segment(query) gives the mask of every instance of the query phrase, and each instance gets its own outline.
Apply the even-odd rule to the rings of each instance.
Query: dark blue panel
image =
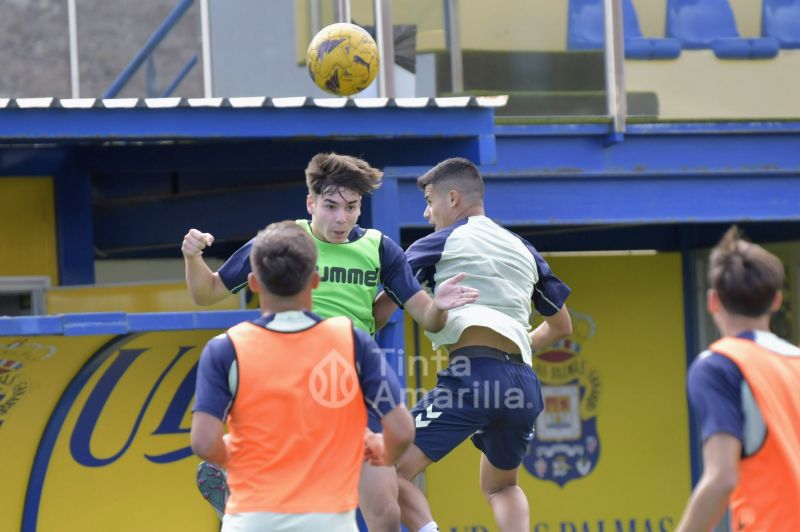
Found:
[[[88,176],[77,172],[73,163],[73,158],[69,157],[60,171],[54,175],[56,223],[60,285],[69,285],[94,284],[94,251],[91,189]]]
[[[445,137],[435,139],[393,138],[313,139],[266,139],[258,141],[225,142],[207,141],[174,145],[96,146],[76,148],[79,168],[82,172],[114,175],[127,173],[162,174],[190,172],[219,173],[220,180],[229,172],[261,173],[264,179],[271,180],[273,171],[283,178],[293,171],[296,178],[303,179],[303,171],[313,155],[322,152],[334,152],[362,157],[376,167],[403,165],[433,165],[445,158],[455,156],[467,157],[479,162],[480,151],[491,155],[492,146],[480,148],[479,143],[492,142],[493,137],[485,134],[482,138],[461,136],[449,138]]]
[[[688,232],[685,226],[679,232],[680,238],[682,273],[682,282],[684,305],[684,323],[686,352],[685,357],[687,371],[698,350],[697,342],[698,330],[697,304],[695,259],[691,251],[692,239],[686,237]],[[702,471],[702,443],[699,436],[693,410],[689,407],[688,398],[683,405],[687,410],[690,456],[691,478],[691,486],[696,485]]]
[[[12,176],[33,176],[52,175],[62,168],[70,152],[70,148],[52,147],[22,148],[12,148],[6,147],[0,148],[0,174]]]
[[[400,238],[400,229],[398,212],[399,204],[397,200],[398,196],[398,182],[396,178],[390,175],[384,176],[383,184],[380,190],[371,200],[372,227],[378,229],[391,238],[396,241]]]
[[[116,253],[122,251],[135,251],[142,248],[161,247],[176,257],[180,257],[180,244],[186,232],[193,227],[215,235],[215,246],[230,240],[243,241],[253,237],[259,229],[274,221],[307,217],[305,206],[306,189],[303,183],[292,186],[272,187],[197,196],[182,196],[149,200],[104,202],[95,207],[95,244],[102,253]]]

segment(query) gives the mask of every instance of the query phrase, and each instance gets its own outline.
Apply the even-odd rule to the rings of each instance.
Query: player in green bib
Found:
[[[356,223],[360,213],[362,195],[372,193],[380,187],[382,173],[359,158],[335,154],[318,154],[312,158],[305,172],[308,189],[306,204],[311,219],[296,221],[312,235],[318,250],[317,266],[321,279],[320,286],[312,294],[312,311],[323,317],[348,316],[354,325],[372,334],[376,333],[372,307],[380,285],[388,295],[425,329],[434,332],[439,331],[446,323],[448,309],[474,302],[478,291],[459,285],[463,275],[440,285],[434,300],[424,291],[412,273],[401,247],[378,230],[361,228]],[[187,285],[194,301],[201,305],[210,305],[243,288],[251,271],[249,242],[233,254],[217,272],[212,272],[202,257],[203,250],[213,243],[214,236],[192,228],[184,237],[182,248],[185,261]],[[395,531],[400,529],[400,509],[397,501],[398,491],[394,468],[364,465],[359,488],[359,504],[370,531]],[[376,416],[370,415],[370,430],[380,430]],[[201,492],[213,503],[212,497],[201,487]],[[213,479],[201,479],[211,484]]]

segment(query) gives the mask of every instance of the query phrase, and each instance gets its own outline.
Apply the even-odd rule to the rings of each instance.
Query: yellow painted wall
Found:
[[[55,285],[59,283],[58,273],[53,182],[51,177],[0,177],[0,249],[0,276],[49,276],[52,284]]]
[[[567,303],[572,312],[576,331],[571,340],[580,344],[579,353],[573,357],[573,374],[598,399],[594,411],[582,402],[583,417],[595,412],[600,454],[589,474],[560,486],[551,480],[541,480],[523,467],[520,482],[530,501],[532,530],[544,532],[617,530],[617,521],[623,522],[623,529],[636,530],[673,530],[690,493],[690,463],[685,376],[686,369],[680,255],[673,253],[648,256],[548,257],[553,270],[574,289]],[[439,463],[428,468],[427,488],[434,515],[442,530],[496,530],[490,509],[480,493],[478,481],[479,452],[468,441]],[[535,363],[545,386],[560,383],[551,381],[558,373],[538,355]],[[413,358],[413,326],[407,321],[407,353]],[[422,381],[426,389],[436,381],[432,367]],[[419,341],[426,356],[431,356],[429,344],[424,337]],[[409,384],[414,387],[413,370],[409,368]]]
[[[40,494],[37,531],[46,532],[174,530],[219,531],[219,522],[210,506],[200,496],[195,485],[195,469],[200,460],[188,453],[192,386],[188,390],[180,385],[195,378],[192,370],[206,341],[220,330],[147,333],[117,338],[106,336],[0,338],[0,359],[16,363],[16,367],[5,365],[0,376],[0,462],[4,477],[0,487],[3,509],[0,513],[0,530],[19,530],[32,466],[38,448],[47,472],[39,489],[33,489],[32,495]],[[84,384],[73,389],[74,394],[64,393],[85,363],[94,357],[97,371],[85,374]],[[50,425],[50,438],[41,439],[46,425],[58,405],[57,423]],[[121,369],[116,379],[112,367]],[[120,365],[126,358],[132,362],[126,366]],[[88,439],[75,438],[83,433]]]
[[[777,58],[766,60],[719,60],[711,50],[684,50],[678,59],[662,61],[625,60],[625,82],[628,91],[653,91],[659,96],[659,118],[664,119],[691,119],[695,118],[716,119],[752,119],[800,117],[800,100],[794,96],[800,70],[800,50],[782,50]]]
[[[165,282],[161,283],[149,283],[91,286],[63,287],[46,291],[45,296],[47,314],[95,312],[160,312],[240,309],[240,300],[238,296],[230,296],[215,305],[201,307],[193,303],[189,295],[185,282]]]

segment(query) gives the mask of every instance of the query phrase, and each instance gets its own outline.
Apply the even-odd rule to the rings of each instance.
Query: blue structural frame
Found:
[[[237,246],[267,221],[304,216],[302,171],[311,154],[324,150],[360,155],[385,170],[383,189],[363,205],[361,223],[377,228],[399,242],[431,230],[422,217],[424,203],[414,179],[436,162],[451,156],[467,157],[479,164],[486,179],[486,212],[531,239],[540,249],[576,250],[652,248],[682,252],[687,365],[695,355],[696,322],[691,251],[714,242],[726,224],[737,222],[753,227],[753,237],[797,239],[800,223],[800,122],[763,122],[630,124],[618,143],[609,143],[609,124],[546,124],[522,126],[493,126],[493,109],[469,106],[400,108],[392,102],[377,108],[357,108],[350,102],[340,109],[324,108],[309,100],[291,108],[276,107],[272,101],[241,109],[226,101],[212,107],[191,107],[184,99],[167,108],[151,108],[141,100],[128,109],[111,109],[98,100],[85,109],[66,109],[51,103],[31,109],[0,103],[0,175],[54,175],[61,284],[92,283],[94,246],[130,257],[131,250],[148,249],[156,256],[180,256],[177,248],[188,223],[216,233],[219,250]],[[125,334],[139,330],[223,328],[258,314],[250,311],[240,313],[110,314],[0,319],[0,334]],[[405,335],[399,310],[378,337],[393,364],[401,365]],[[699,477],[698,437],[691,426],[692,479]],[[193,193],[172,198],[168,191],[175,189]],[[54,147],[30,148],[33,142],[48,143]],[[92,200],[92,190],[103,194],[102,201]],[[221,189],[208,192],[215,179]]]
[[[22,317],[0,317],[0,336],[32,336],[53,335],[57,336],[120,335],[142,332],[217,329],[225,329],[243,321],[257,318],[260,312],[256,310],[226,311],[133,313],[114,312],[98,313],[83,313],[48,316]]]
[[[730,124],[687,124],[631,125],[622,143],[607,145],[604,140],[605,126],[497,126],[497,163],[480,166],[485,179],[487,211],[503,223],[516,226],[601,225],[728,222],[739,221],[800,221],[800,124],[796,123]],[[396,191],[397,208],[387,205],[396,196],[382,195],[382,211],[396,213],[383,219],[385,231],[393,221],[400,227],[423,227],[425,223],[421,216],[423,205],[415,180],[427,167],[390,167],[386,169],[385,185]]]
[[[99,99],[89,108],[81,109],[57,107],[52,103],[47,107],[22,108],[10,106],[0,110],[0,141],[12,143],[93,141],[106,143],[112,141],[141,141],[210,140],[215,141],[239,139],[384,138],[469,138],[475,141],[474,156],[482,160],[492,160],[493,110],[485,107],[406,107],[388,106],[369,108],[348,107],[332,108],[314,105],[291,107],[276,107],[266,100],[261,104],[245,107],[232,107],[226,100],[215,106],[192,107],[184,98],[169,106],[148,108],[145,101],[139,100],[129,108],[106,107]]]

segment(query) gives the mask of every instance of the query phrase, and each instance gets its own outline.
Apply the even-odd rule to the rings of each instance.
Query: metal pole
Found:
[[[173,9],[173,10],[150,37],[142,48],[123,71],[115,80],[109,89],[104,93],[103,98],[114,98],[123,88],[157,46],[175,25],[187,10],[192,6],[193,0],[181,0],[180,4]]]
[[[203,74],[203,79],[204,97],[209,98],[213,97],[212,56],[211,58],[210,32],[210,25],[208,0],[200,0],[201,16],[201,42],[202,52]]]
[[[351,17],[350,0],[336,0],[335,8],[336,12],[336,18],[338,22],[342,22],[351,23]]]
[[[310,28],[310,38],[312,38],[318,33],[321,28],[321,9],[320,0],[309,0],[309,11],[310,15],[309,20]]]
[[[162,97],[169,97],[183,80],[189,72],[195,65],[198,61],[198,55],[194,54],[190,60],[187,63],[181,70],[170,84],[164,91],[162,94]]]
[[[380,66],[378,74],[378,97],[394,98],[396,95],[394,64],[394,41],[391,6],[391,0],[374,0],[375,23],[378,49],[380,61]]]
[[[605,24],[605,69],[608,112],[613,124],[613,133],[617,136],[624,134],[626,127],[626,117],[627,113],[625,85],[624,80],[624,42],[622,9],[621,0],[604,0]]]
[[[464,91],[463,63],[460,33],[460,4],[459,0],[444,0],[445,31],[450,58],[451,84],[451,92],[458,94]]]
[[[77,24],[76,0],[68,0],[68,22],[69,44],[70,70],[71,92],[72,98],[80,98],[80,79]]]
[[[149,99],[155,97],[157,93],[157,75],[155,63],[152,55],[150,55],[146,61],[145,78],[145,83],[146,95]]]

